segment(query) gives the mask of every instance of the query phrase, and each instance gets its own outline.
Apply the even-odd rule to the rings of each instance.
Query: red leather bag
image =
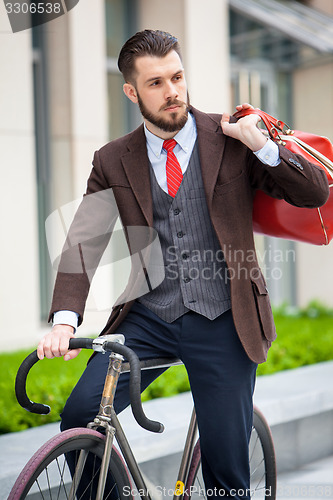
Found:
[[[324,206],[312,209],[295,207],[282,200],[272,198],[261,191],[257,191],[254,201],[253,216],[253,226],[255,232],[271,236],[295,240],[318,245],[327,245],[333,237],[333,144],[325,137],[296,130],[290,130],[283,121],[278,120],[259,109],[250,108],[233,114],[237,119],[250,114],[258,114],[268,130],[262,133],[268,133],[272,140],[285,146],[288,150],[301,155],[311,162],[320,166],[326,173],[330,187],[330,197]]]

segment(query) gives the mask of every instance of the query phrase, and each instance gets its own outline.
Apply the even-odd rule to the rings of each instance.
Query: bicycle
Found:
[[[125,500],[137,498],[155,500],[138,465],[113,407],[113,401],[118,379],[121,373],[130,371],[130,392],[132,412],[139,425],[152,432],[162,432],[164,428],[162,424],[147,418],[142,408],[140,391],[141,375],[140,370],[181,364],[180,360],[162,358],[140,361],[134,352],[124,345],[124,335],[110,335],[94,339],[80,338],[70,339],[70,349],[85,348],[104,353],[109,352],[109,363],[99,411],[93,422],[89,423],[86,428],[75,428],[61,432],[43,445],[30,459],[18,477],[7,500],[36,499],[64,499]],[[275,500],[276,496],[276,467],[273,441],[269,427],[261,412],[255,406],[253,426],[249,451],[251,475],[251,494],[256,500],[261,498]],[[173,498],[183,500],[206,498],[201,473],[200,443],[197,433],[196,415],[193,409],[175,488]],[[15,388],[17,399],[21,406],[29,411],[41,414],[49,413],[51,407],[30,401],[26,392],[26,380],[29,371],[38,360],[37,351],[33,351],[22,363],[17,374]],[[112,444],[115,437],[120,451]]]

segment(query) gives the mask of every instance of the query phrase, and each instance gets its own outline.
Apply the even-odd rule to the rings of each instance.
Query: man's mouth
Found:
[[[171,106],[170,106],[166,108],[165,107],[165,111],[173,112],[177,111],[180,107],[179,105],[173,105]]]

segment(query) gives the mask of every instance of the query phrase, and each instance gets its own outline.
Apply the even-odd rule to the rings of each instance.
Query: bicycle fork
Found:
[[[106,438],[102,461],[100,471],[96,496],[96,500],[102,500],[103,498],[111,455],[115,429],[111,424],[111,418],[113,407],[113,403],[116,389],[121,370],[122,363],[124,358],[120,355],[115,353],[111,353],[101,401],[98,415],[95,417],[94,421],[88,424],[88,428],[96,430],[101,427],[105,429]],[[80,482],[89,451],[85,450],[81,450],[73,478],[71,489],[69,495],[69,500],[75,500],[78,486]]]

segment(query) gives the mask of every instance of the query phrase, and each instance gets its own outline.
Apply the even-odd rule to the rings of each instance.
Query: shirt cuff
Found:
[[[75,312],[67,310],[61,310],[63,311],[58,311],[53,314],[53,326],[59,324],[63,324],[71,326],[74,328],[74,334],[76,330],[78,325],[78,320],[79,314]]]
[[[280,158],[278,145],[272,141],[273,140],[268,139],[265,145],[259,150],[255,152],[254,153],[261,162],[269,166],[274,167],[280,164]]]

